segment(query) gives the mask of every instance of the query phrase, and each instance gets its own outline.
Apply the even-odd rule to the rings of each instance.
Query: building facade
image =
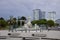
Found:
[[[48,12],[49,21],[50,20],[56,21],[55,20],[56,11],[52,11]]]
[[[45,19],[45,11],[41,11],[40,9],[36,9],[34,10],[33,11],[33,20]]]
[[[42,18],[40,19],[45,19],[45,13],[47,12],[43,11],[42,10],[41,16],[42,14]]]
[[[59,24],[60,27],[60,19],[58,19],[55,21],[58,25]]]

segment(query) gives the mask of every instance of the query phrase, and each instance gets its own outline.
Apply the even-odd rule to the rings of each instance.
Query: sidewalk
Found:
[[[55,31],[51,30],[51,31],[44,30],[41,32],[32,32],[34,31],[28,32],[19,32],[21,31],[14,32],[10,32],[7,30],[1,30],[0,32],[0,36],[8,36],[8,33],[20,33],[19,37],[20,36],[31,36],[33,34],[46,34],[48,38],[49,37],[52,38],[56,38],[60,39],[60,31]]]

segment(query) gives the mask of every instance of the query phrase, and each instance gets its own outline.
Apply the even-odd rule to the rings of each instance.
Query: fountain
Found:
[[[25,24],[24,25],[25,28],[32,28],[32,23],[31,25],[30,17],[28,17],[28,22]]]
[[[27,24],[24,24],[24,28],[28,28]]]
[[[25,30],[27,31],[28,28],[29,32],[31,30],[37,30],[35,31],[40,30],[39,26],[36,24],[35,23],[35,28],[32,28],[32,23],[31,25],[30,17],[28,17],[28,22],[25,24],[24,25]]]
[[[35,29],[38,29],[39,27],[36,23],[35,25]]]

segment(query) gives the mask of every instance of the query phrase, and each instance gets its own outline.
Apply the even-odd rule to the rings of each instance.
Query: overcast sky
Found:
[[[42,11],[46,11],[46,17],[47,19],[48,17],[48,13],[47,12],[52,11],[56,11],[56,15],[55,19],[59,19],[60,17],[60,0],[0,0],[0,17],[8,18],[11,14],[12,15],[16,17],[19,16],[24,16],[28,17],[29,16],[33,17],[33,11],[31,10],[36,9],[41,9]]]

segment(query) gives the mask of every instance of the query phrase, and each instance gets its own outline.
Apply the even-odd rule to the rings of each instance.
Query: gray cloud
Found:
[[[12,15],[17,16],[23,16],[21,15],[25,16],[29,15],[27,16],[33,16],[32,13],[33,15],[33,11],[31,10],[38,8],[42,10],[43,11],[47,11],[45,12],[52,11],[56,11],[56,18],[60,18],[59,16],[60,10],[59,12],[60,8],[60,0],[0,0],[0,16],[8,16]]]

